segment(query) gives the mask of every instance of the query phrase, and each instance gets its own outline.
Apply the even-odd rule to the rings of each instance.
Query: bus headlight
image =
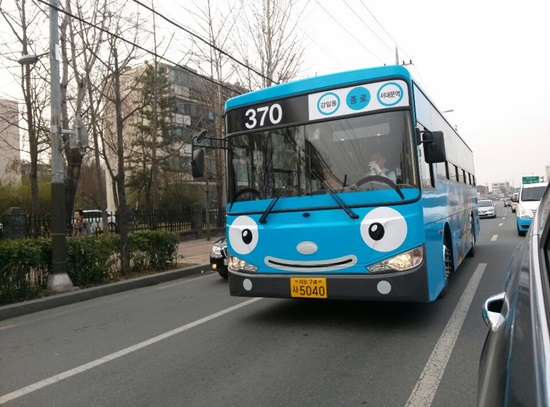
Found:
[[[421,246],[406,252],[402,253],[391,258],[367,267],[367,270],[371,273],[379,273],[401,271],[406,271],[414,268],[418,266],[423,262],[424,256],[424,247]]]
[[[243,272],[254,273],[257,271],[258,267],[243,260],[235,256],[229,254],[228,257],[228,267],[230,270]]]

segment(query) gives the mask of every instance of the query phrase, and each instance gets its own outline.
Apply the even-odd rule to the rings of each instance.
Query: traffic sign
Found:
[[[540,179],[539,176],[523,176],[522,179],[522,184],[527,184],[538,183]]]

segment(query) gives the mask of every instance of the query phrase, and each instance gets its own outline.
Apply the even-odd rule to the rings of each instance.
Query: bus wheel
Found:
[[[452,270],[452,254],[449,243],[448,244],[449,240],[446,236],[444,240],[443,253],[444,258],[445,278],[445,285],[443,289],[439,294],[439,298],[445,297],[449,290],[449,280]]]
[[[471,258],[475,256],[475,244],[476,246],[475,237],[474,221],[472,215],[471,218],[470,238],[472,242],[472,246],[466,256]]]

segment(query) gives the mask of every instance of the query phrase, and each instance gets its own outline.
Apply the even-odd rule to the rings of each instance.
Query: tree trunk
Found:
[[[117,168],[118,172],[115,178],[116,181],[119,204],[118,210],[119,214],[120,239],[121,272],[124,277],[129,274],[131,270],[130,263],[130,254],[128,240],[129,229],[128,224],[128,217],[127,202],[125,190],[124,148],[123,137],[123,118],[121,106],[122,105],[120,89],[120,74],[118,64],[118,56],[117,49],[114,47],[115,76],[114,74],[115,84],[115,106],[116,122],[117,144]]]

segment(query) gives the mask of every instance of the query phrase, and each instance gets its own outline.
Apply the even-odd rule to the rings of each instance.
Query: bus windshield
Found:
[[[277,198],[283,196],[299,196],[323,193],[328,190],[334,192],[354,192],[362,190],[392,188],[392,183],[399,188],[419,188],[419,177],[416,169],[410,112],[403,110],[372,114],[323,122],[232,136],[228,137],[228,201]],[[391,178],[391,182],[379,182],[381,174]],[[385,160],[372,167],[377,155]],[[379,174],[378,180],[369,176]]]

